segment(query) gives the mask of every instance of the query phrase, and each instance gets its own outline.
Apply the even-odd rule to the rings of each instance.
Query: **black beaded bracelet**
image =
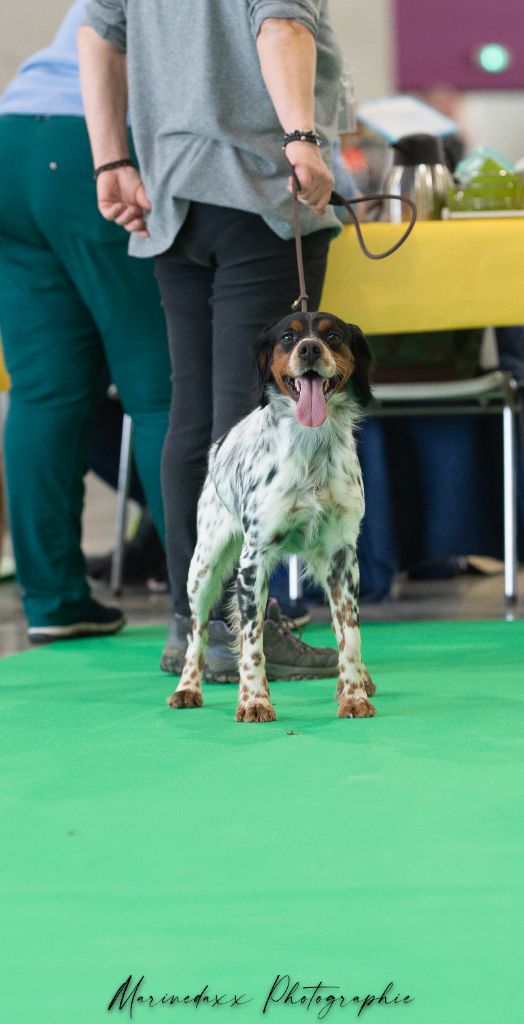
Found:
[[[135,166],[133,160],[129,158],[118,160],[101,165],[94,170],[93,177],[95,181],[102,172],[116,169],[127,166]]]
[[[321,142],[319,135],[315,131],[309,130],[300,130],[298,129],[292,132],[284,134],[283,150],[285,150],[288,144],[295,141],[305,141],[315,145],[320,146]]]

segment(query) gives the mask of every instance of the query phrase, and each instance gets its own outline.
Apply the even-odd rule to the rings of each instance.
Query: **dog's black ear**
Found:
[[[373,355],[369,344],[365,336],[358,326],[353,324],[346,324],[350,334],[350,345],[355,361],[355,367],[351,379],[355,396],[360,406],[364,408],[372,402],[371,378],[374,362]]]
[[[262,405],[267,404],[264,394],[267,385],[271,379],[271,359],[275,343],[275,335],[274,328],[279,321],[276,319],[270,322],[265,326],[253,345],[253,349],[256,361],[260,394]]]

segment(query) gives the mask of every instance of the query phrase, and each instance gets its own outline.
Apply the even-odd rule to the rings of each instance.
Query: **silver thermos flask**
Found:
[[[442,208],[448,205],[448,191],[452,184],[452,177],[446,165],[443,144],[441,139],[432,135],[419,133],[402,137],[391,144],[394,151],[394,159],[393,164],[385,179],[383,189],[385,193],[400,194],[416,202],[418,219],[425,220],[441,219]],[[397,222],[409,219],[409,207],[395,200],[384,200],[383,220]]]

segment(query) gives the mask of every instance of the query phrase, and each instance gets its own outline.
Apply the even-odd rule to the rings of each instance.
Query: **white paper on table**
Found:
[[[412,96],[399,94],[372,100],[359,104],[357,111],[357,119],[389,142],[395,142],[403,136],[418,133],[424,133],[441,137],[461,132],[458,124],[429,105]]]

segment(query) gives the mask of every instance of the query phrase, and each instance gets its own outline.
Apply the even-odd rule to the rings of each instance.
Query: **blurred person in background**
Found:
[[[26,60],[0,100],[0,327],[11,387],[5,434],[5,458],[11,534],[30,640],[35,643],[112,633],[125,623],[120,609],[102,605],[91,596],[81,545],[81,517],[93,412],[103,387],[105,362],[126,411],[133,417],[134,453],[143,488],[160,537],[164,532],[159,463],[168,420],[170,370],[165,327],[151,261],[130,260],[122,231],[98,216],[89,145],[79,85],[76,32],[84,16],[84,2],[74,3],[50,46]]]

